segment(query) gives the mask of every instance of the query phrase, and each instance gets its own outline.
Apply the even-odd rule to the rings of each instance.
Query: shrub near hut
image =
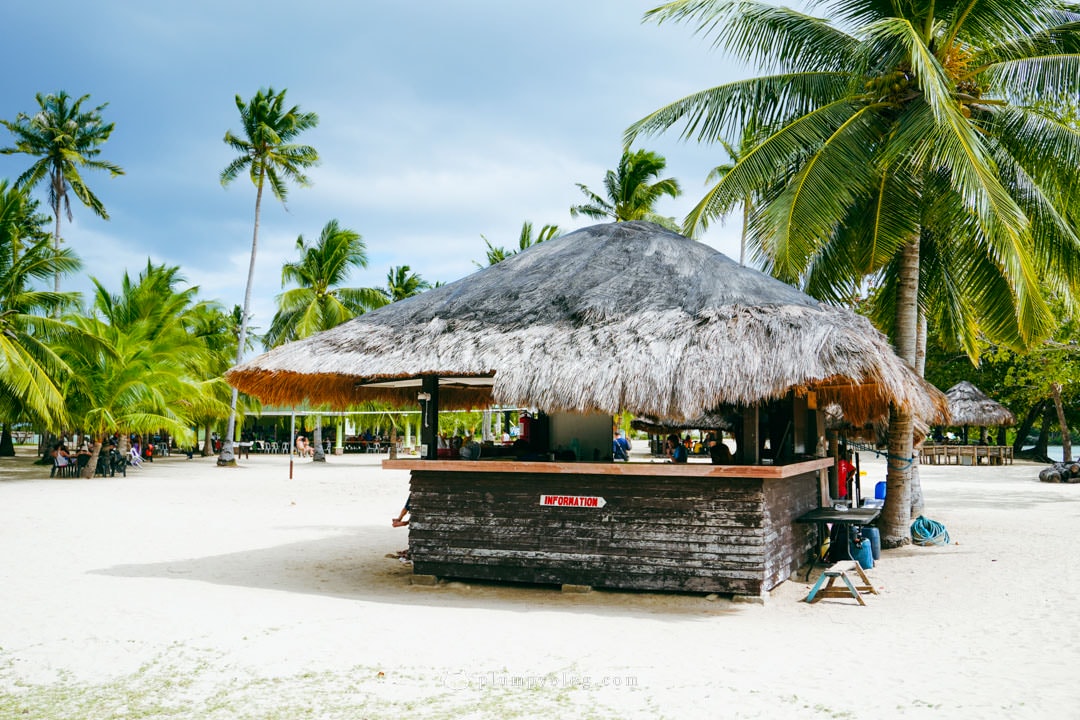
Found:
[[[1054,483],[1080,483],[1080,462],[1070,462],[1066,463],[1056,463],[1040,471],[1039,476],[1040,481]]]

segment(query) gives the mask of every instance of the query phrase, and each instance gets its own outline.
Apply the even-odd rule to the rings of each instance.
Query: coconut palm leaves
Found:
[[[391,267],[387,275],[387,283],[385,287],[377,290],[384,295],[386,302],[396,302],[419,294],[431,288],[431,284],[416,273],[411,271],[410,266],[404,264],[403,266]]]
[[[384,292],[371,288],[355,288],[341,287],[353,269],[367,267],[366,246],[359,233],[340,226],[337,220],[331,220],[324,227],[315,245],[307,245],[301,235],[295,245],[301,256],[300,261],[287,263],[282,267],[282,286],[293,283],[297,286],[282,293],[277,299],[279,308],[263,341],[267,349],[334,327],[349,319],[387,303]]]
[[[606,173],[604,183],[606,198],[599,195],[583,184],[576,184],[589,201],[585,204],[572,206],[570,210],[571,217],[582,215],[597,219],[610,219],[617,222],[647,220],[677,231],[679,227],[674,219],[661,216],[655,212],[655,206],[662,196],[678,197],[681,192],[677,181],[671,178],[657,179],[666,167],[666,159],[654,152],[643,150],[633,151],[625,150],[620,159],[617,169]]]
[[[23,153],[39,159],[15,181],[18,188],[31,188],[46,182],[48,202],[52,209],[55,223],[54,248],[59,251],[61,243],[60,222],[62,208],[71,222],[72,218],[70,193],[101,218],[109,219],[104,205],[85,183],[80,171],[84,169],[108,171],[112,176],[121,175],[125,172],[115,164],[99,159],[100,147],[111,135],[115,124],[103,122],[101,114],[107,103],[88,111],[81,108],[90,95],[84,95],[74,100],[64,92],[46,95],[36,94],[39,111],[32,115],[19,113],[14,121],[0,121],[15,137],[15,146],[1,149],[2,154]],[[54,273],[55,292],[59,292],[61,272]]]
[[[828,244],[838,240],[860,247],[858,269],[864,273],[880,272],[903,246],[926,229],[938,225],[938,243],[951,243],[985,258],[951,283],[962,288],[994,267],[1010,288],[1015,306],[1015,322],[981,316],[986,305],[972,300],[965,305],[976,314],[957,325],[999,332],[1007,339],[1024,342],[1046,332],[1052,323],[1041,289],[1042,277],[1058,288],[1077,282],[1078,242],[1069,209],[1076,206],[1071,172],[1080,156],[1080,136],[1063,122],[1020,102],[1030,87],[1073,92],[1078,90],[1076,15],[1055,2],[936,3],[934,16],[924,9],[898,15],[890,4],[850,0],[829,6],[852,32],[794,11],[754,2],[675,2],[652,11],[652,19],[695,22],[718,46],[782,73],[734,83],[692,95],[648,116],[628,130],[627,140],[684,122],[683,136],[712,142],[759,113],[762,123],[777,128],[745,155],[719,184],[702,216],[719,216],[750,192],[775,189],[751,220],[751,241],[763,250],[775,275],[796,282],[813,262],[847,253]]]
[[[534,245],[559,236],[561,232],[556,225],[546,224],[534,236],[533,225],[530,221],[524,221],[519,235],[518,250],[508,250],[502,246],[494,246],[485,236],[481,235],[488,249],[486,254],[487,266],[494,265]],[[479,263],[473,262],[479,267],[486,267]]]
[[[218,418],[226,413],[227,405],[216,395],[203,379],[214,365],[214,352],[204,338],[191,331],[194,326],[193,315],[201,311],[196,298],[197,288],[175,289],[182,279],[177,268],[148,264],[135,281],[125,272],[119,293],[111,294],[97,279],[90,314],[69,317],[69,321],[98,344],[66,345],[60,350],[73,373],[64,393],[69,412],[97,442],[93,452],[98,453],[102,436],[110,432],[151,434],[163,429],[183,442],[192,441],[192,419],[207,412],[207,406],[215,405]],[[93,456],[85,471],[89,477],[97,458]]]
[[[272,88],[258,91],[247,103],[238,94],[235,99],[244,132],[240,135],[227,131],[223,141],[240,154],[221,172],[221,183],[225,186],[246,170],[256,189],[255,217],[249,266],[237,351],[236,362],[240,363],[246,342],[257,247],[262,195],[267,182],[276,198],[284,203],[288,193],[288,180],[304,187],[310,183],[304,171],[318,162],[318,153],[314,148],[293,142],[301,134],[317,125],[318,117],[315,113],[301,112],[298,106],[285,107],[285,89],[277,93]],[[235,464],[232,448],[237,394],[235,388],[232,392],[231,410],[219,464]]]

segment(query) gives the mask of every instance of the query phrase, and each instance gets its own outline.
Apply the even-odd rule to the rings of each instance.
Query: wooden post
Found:
[[[437,375],[422,375],[421,394],[427,396],[426,400],[420,400],[421,418],[421,431],[420,435],[422,450],[427,450],[421,453],[421,458],[434,460],[438,458],[438,420],[439,402],[438,398],[439,386],[439,380]]]
[[[743,421],[742,436],[740,440],[740,448],[742,452],[742,465],[759,465],[760,457],[759,434],[759,410],[757,406],[743,408]]]

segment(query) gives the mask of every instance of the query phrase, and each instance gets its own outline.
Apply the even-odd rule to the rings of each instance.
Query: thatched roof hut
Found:
[[[1010,410],[987,396],[971,383],[966,381],[961,381],[949,389],[945,394],[948,401],[951,423],[955,426],[994,427],[1000,426],[1007,427],[1015,424],[1015,416]]]
[[[545,411],[613,414],[623,411],[663,418],[694,418],[722,405],[755,405],[796,392],[816,391],[819,403],[837,402],[852,423],[882,416],[891,402],[929,418],[945,410],[944,396],[921,380],[894,354],[885,337],[864,318],[846,309],[828,306],[756,270],[743,267],[712,248],[650,223],[630,222],[589,227],[543,243],[457,281],[362,315],[331,330],[279,347],[227,372],[227,380],[244,392],[274,404],[310,403],[346,407],[369,399],[415,405],[420,376],[438,375],[441,407],[476,407],[491,403],[535,407]]]

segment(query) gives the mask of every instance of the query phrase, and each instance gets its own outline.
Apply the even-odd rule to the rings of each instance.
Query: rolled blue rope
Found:
[[[950,540],[949,535],[943,524],[920,515],[912,522],[911,529],[912,540],[914,544],[924,546],[949,544]]]

